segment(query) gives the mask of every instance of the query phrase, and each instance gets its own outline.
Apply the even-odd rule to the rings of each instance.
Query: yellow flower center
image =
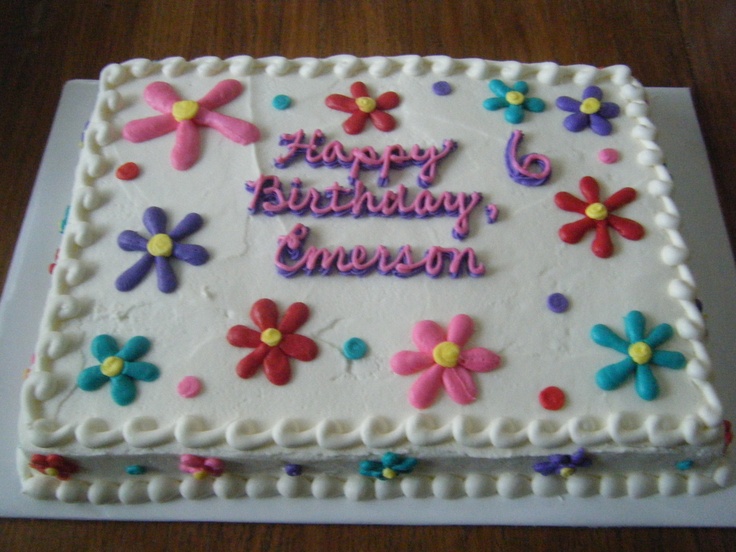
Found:
[[[115,356],[111,356],[106,358],[103,362],[100,367],[102,373],[106,376],[111,378],[119,375],[123,371],[124,365],[124,361],[120,358]]]
[[[202,470],[202,471],[193,472],[192,477],[197,480],[201,480],[205,479],[208,475],[206,471]]]
[[[44,470],[44,473],[47,475],[56,477],[59,473],[58,469],[50,467]]]
[[[515,91],[510,91],[506,93],[505,98],[508,103],[512,105],[520,105],[524,102],[525,96],[521,92]]]
[[[278,329],[274,328],[268,328],[261,333],[261,341],[267,345],[271,347],[277,346],[281,342],[282,338],[282,334]]]
[[[582,101],[580,108],[581,112],[588,115],[596,113],[600,110],[601,106],[600,101],[595,98],[588,98]]]
[[[586,216],[592,219],[597,220],[603,220],[607,218],[608,214],[607,209],[604,204],[600,203],[591,203],[585,210]]]
[[[638,342],[631,345],[628,350],[629,355],[634,362],[640,365],[647,364],[651,359],[653,354],[652,350],[650,346],[644,342]]]
[[[193,119],[197,114],[199,109],[199,105],[196,101],[188,100],[182,100],[174,103],[172,107],[172,116],[179,122]]]
[[[169,236],[165,234],[156,234],[147,242],[147,249],[150,254],[157,257],[170,257],[173,251],[173,242]]]
[[[384,468],[382,472],[382,476],[387,479],[391,479],[396,478],[397,474],[393,469],[389,468]]]
[[[357,106],[362,112],[369,113],[373,112],[376,108],[376,102],[373,98],[367,97],[360,97],[355,100]]]
[[[454,368],[458,362],[460,354],[460,347],[454,343],[450,342],[442,342],[433,348],[433,360],[439,365],[448,368]]]
[[[560,474],[563,478],[567,478],[574,474],[575,473],[575,469],[570,467],[566,467],[560,470]]]

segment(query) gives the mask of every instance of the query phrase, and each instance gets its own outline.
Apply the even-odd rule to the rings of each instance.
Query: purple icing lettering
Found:
[[[525,186],[534,187],[542,185],[548,180],[551,175],[551,161],[547,156],[535,153],[524,155],[517,159],[519,145],[523,139],[523,133],[518,130],[514,130],[507,144],[505,155],[505,159],[508,173],[512,180]],[[536,166],[540,169],[537,173],[531,170],[532,166]]]
[[[287,235],[278,237],[275,264],[279,273],[287,277],[291,277],[303,272],[311,276],[316,270],[322,275],[328,275],[334,270],[344,275],[363,276],[375,270],[380,274],[402,277],[411,277],[423,272],[433,278],[442,276],[445,271],[453,278],[461,277],[467,274],[474,277],[481,276],[485,273],[485,267],[477,258],[475,252],[471,247],[462,250],[433,246],[416,262],[410,245],[401,246],[393,257],[387,246],[379,245],[371,257],[365,247],[360,245],[347,252],[342,245],[333,250],[311,246],[305,248],[305,243],[309,233],[309,228],[297,223]]]

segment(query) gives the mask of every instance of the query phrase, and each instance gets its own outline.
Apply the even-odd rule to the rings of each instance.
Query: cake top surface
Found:
[[[507,447],[538,451],[569,444],[601,448],[651,443],[657,445],[714,443],[721,434],[721,407],[709,382],[710,364],[702,339],[705,329],[670,193],[671,184],[648,116],[644,90],[624,66],[604,68],[409,56],[393,58],[259,59],[244,57],[132,61],[107,67],[101,74],[99,99],[87,128],[70,209],[36,353],[37,363],[23,390],[26,446],[80,449],[174,447],[239,451],[278,447],[335,451],[362,445],[372,449],[436,446],[439,455],[463,450],[482,457]]]

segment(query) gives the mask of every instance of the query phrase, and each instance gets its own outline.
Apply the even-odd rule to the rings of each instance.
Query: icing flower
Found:
[[[176,133],[175,145],[171,153],[171,163],[176,170],[187,170],[199,159],[200,143],[198,126],[205,126],[215,129],[227,138],[242,145],[247,145],[260,139],[259,129],[253,124],[243,120],[228,116],[212,111],[232,101],[242,93],[243,85],[232,78],[218,83],[202,98],[196,101],[182,100],[170,84],[163,82],[155,82],[148,85],[143,94],[145,101],[154,109],[163,114],[128,122],[123,129],[123,137],[129,141],[136,143],[147,141],[172,132]]]
[[[624,238],[635,241],[641,239],[644,234],[644,229],[638,222],[612,214],[612,212],[636,199],[636,191],[632,188],[628,187],[618,190],[605,201],[601,202],[599,184],[594,178],[587,176],[581,179],[579,185],[584,201],[566,192],[558,192],[553,199],[560,209],[585,215],[582,219],[562,226],[559,231],[560,238],[566,243],[577,244],[589,230],[595,230],[595,236],[591,248],[594,254],[601,258],[609,258],[613,252],[613,244],[608,232],[609,227],[613,228]]]
[[[444,387],[447,392],[456,403],[464,405],[472,403],[476,398],[477,392],[472,372],[487,372],[497,368],[500,364],[500,358],[495,352],[479,347],[462,350],[474,332],[474,323],[468,315],[460,314],[451,319],[447,332],[436,322],[427,320],[418,322],[413,328],[412,339],[419,351],[399,351],[390,360],[391,369],[398,375],[409,375],[424,371],[412,385],[409,394],[409,402],[418,409],[424,409],[432,405],[437,398],[440,388]]]
[[[368,460],[360,462],[359,473],[362,475],[375,478],[382,480],[388,480],[396,478],[398,475],[403,474],[411,473],[418,462],[417,458],[408,457],[404,457],[391,452],[386,452],[380,461],[372,461]]]
[[[590,466],[592,461],[586,454],[584,449],[580,448],[578,451],[571,455],[555,454],[549,456],[547,461],[539,462],[534,465],[534,471],[535,471],[545,476],[557,474],[565,478],[569,477],[575,473],[576,469]]]
[[[279,324],[277,306],[272,300],[263,298],[253,304],[250,313],[251,320],[258,327],[258,331],[242,325],[237,325],[230,328],[227,334],[227,340],[232,346],[255,349],[240,361],[235,370],[239,377],[246,379],[254,375],[259,366],[263,365],[265,374],[269,381],[275,385],[284,385],[291,380],[291,369],[289,357],[302,361],[311,361],[317,356],[318,348],[315,342],[310,338],[294,333],[298,329],[306,322],[309,316],[309,308],[304,303],[296,302],[287,309]]]
[[[393,130],[396,125],[395,117],[385,112],[398,106],[400,102],[398,94],[392,91],[383,93],[376,99],[371,98],[364,82],[356,82],[351,85],[350,90],[352,97],[348,97],[340,94],[331,94],[326,98],[325,103],[329,108],[352,114],[342,125],[347,134],[358,134],[362,132],[366,123],[370,119],[378,130],[386,132]]]
[[[682,353],[671,351],[655,351],[657,347],[668,341],[673,335],[673,328],[668,324],[664,323],[657,326],[645,336],[646,320],[640,311],[631,311],[624,318],[624,326],[628,341],[620,337],[604,324],[595,325],[591,331],[591,338],[596,344],[613,349],[627,356],[623,360],[600,369],[596,375],[596,383],[603,390],[609,391],[619,388],[631,374],[635,374],[635,388],[638,395],[645,400],[653,400],[659,395],[659,387],[650,366],[655,365],[677,370],[685,366],[686,360]]]
[[[185,454],[180,457],[180,463],[179,468],[182,472],[191,474],[195,479],[200,480],[205,478],[209,475],[216,477],[221,476],[224,472],[224,463],[221,459],[212,457],[208,458],[190,454]]]
[[[121,406],[126,406],[135,400],[137,392],[135,380],[150,382],[156,380],[159,376],[159,369],[153,364],[136,361],[147,353],[150,347],[150,342],[147,338],[140,336],[133,337],[120,350],[115,339],[108,335],[103,334],[94,338],[91,344],[91,351],[100,364],[84,369],[77,378],[77,384],[83,391],[96,391],[109,381],[111,385],[111,394],[114,401]]]
[[[209,258],[208,252],[201,246],[190,244],[179,243],[182,239],[186,238],[200,229],[203,223],[202,217],[196,213],[190,213],[170,232],[166,234],[167,216],[163,210],[157,207],[149,207],[144,213],[142,222],[152,237],[146,238],[131,230],[123,231],[118,238],[118,244],[124,251],[139,251],[144,253],[142,258],[119,276],[115,283],[117,289],[123,292],[130,291],[140,283],[155,264],[158,280],[158,287],[161,292],[172,293],[178,286],[176,275],[170,263],[174,258],[196,266],[204,264]]]
[[[532,112],[542,112],[545,108],[545,104],[543,100],[539,98],[527,97],[528,89],[528,84],[524,81],[517,81],[512,87],[508,87],[505,83],[498,79],[490,80],[489,88],[497,96],[486,99],[483,103],[483,107],[488,110],[494,111],[505,108],[504,117],[506,121],[513,124],[517,124],[523,122],[525,110]]]
[[[579,132],[589,127],[598,135],[607,136],[612,132],[612,126],[608,119],[617,117],[620,111],[619,106],[611,102],[602,102],[603,92],[598,86],[589,86],[583,92],[581,102],[565,95],[557,98],[556,104],[559,109],[572,113],[566,117],[563,123],[566,129],[572,132]]]
[[[78,471],[78,466],[72,462],[59,455],[53,454],[49,455],[33,454],[28,466],[46,475],[55,477],[60,480],[68,480],[72,475]]]

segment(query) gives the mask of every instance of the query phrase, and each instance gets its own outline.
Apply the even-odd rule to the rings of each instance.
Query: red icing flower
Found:
[[[355,82],[350,88],[352,98],[339,94],[328,95],[324,103],[332,109],[352,114],[342,125],[347,134],[358,134],[362,132],[368,119],[371,119],[376,128],[385,132],[393,130],[396,125],[394,117],[384,111],[397,107],[400,102],[399,96],[394,92],[386,92],[382,94],[375,100],[370,96],[366,85],[362,82]]]
[[[317,356],[318,350],[316,343],[311,339],[294,332],[306,322],[309,316],[309,308],[302,302],[293,303],[287,310],[279,324],[277,306],[272,300],[263,298],[253,304],[250,313],[251,319],[260,331],[240,325],[232,326],[227,333],[227,339],[230,344],[237,347],[254,348],[254,350],[240,361],[236,368],[236,373],[242,378],[249,378],[254,375],[259,366],[263,365],[266,376],[272,384],[281,385],[288,383],[291,377],[291,369],[289,358],[305,361],[311,361]]]
[[[598,182],[589,175],[581,179],[579,184],[580,190],[586,201],[580,199],[566,192],[561,192],[555,195],[554,199],[557,206],[563,210],[583,214],[585,218],[563,225],[559,231],[559,236],[564,242],[572,244],[578,243],[588,231],[595,229],[595,236],[591,248],[594,254],[601,258],[609,258],[613,252],[613,245],[608,230],[609,226],[615,230],[623,237],[630,240],[640,240],[644,234],[644,229],[640,223],[610,213],[614,211],[636,199],[636,191],[629,187],[623,188],[613,194],[605,201],[601,202]]]
[[[72,475],[78,471],[78,466],[72,462],[59,455],[53,454],[49,455],[33,454],[29,466],[46,475],[53,476],[61,480],[68,480]]]

